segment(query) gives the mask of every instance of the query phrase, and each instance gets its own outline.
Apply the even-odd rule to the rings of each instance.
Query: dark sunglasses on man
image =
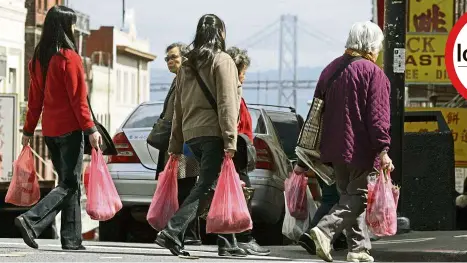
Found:
[[[167,56],[165,57],[165,61],[168,62],[171,60],[174,60],[179,58],[181,56],[175,55],[170,55],[172,56]]]

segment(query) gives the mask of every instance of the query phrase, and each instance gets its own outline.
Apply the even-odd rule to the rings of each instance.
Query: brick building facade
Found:
[[[29,83],[28,64],[33,56],[35,48],[40,39],[42,28],[45,18],[47,10],[48,10],[55,5],[62,5],[64,1],[62,0],[26,0],[25,4],[27,11],[26,21],[25,26],[25,61],[24,66],[25,78],[24,82],[25,102],[28,98]]]

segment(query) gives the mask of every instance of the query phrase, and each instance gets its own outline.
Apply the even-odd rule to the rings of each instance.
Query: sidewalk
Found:
[[[375,262],[467,262],[467,231],[434,231],[432,232],[414,232],[383,238],[372,243],[373,247],[370,254],[375,258]],[[308,258],[313,261],[320,260],[315,256],[310,256],[302,247],[294,246],[278,246],[270,247],[272,252],[271,255],[275,256],[279,255],[294,260],[301,260]],[[346,262],[347,250],[331,253],[335,261]]]
[[[373,249],[371,252],[377,262],[390,262],[394,261],[403,262],[445,262],[450,261],[463,262],[467,262],[467,231],[435,231],[431,232],[414,232],[383,238],[381,240],[373,242]]]

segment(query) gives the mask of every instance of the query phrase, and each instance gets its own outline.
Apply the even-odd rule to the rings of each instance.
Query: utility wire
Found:
[[[331,41],[316,34],[312,32],[311,32],[304,28],[300,26],[298,26],[298,29],[305,33],[309,36],[313,38],[326,43],[332,46],[337,47],[342,47],[340,46],[339,46],[339,42],[337,42]]]
[[[248,38],[244,39],[237,44],[236,46],[238,47],[246,45],[251,41],[252,41],[257,38],[264,38],[260,35],[267,31],[271,28],[275,26],[279,21],[280,20],[275,20],[274,22],[263,28],[250,36]]]
[[[266,40],[270,37],[276,33],[277,33],[278,30],[275,30],[271,32],[267,35],[250,44],[245,46],[245,48],[248,48],[253,47],[258,44],[261,43],[261,42]]]
[[[299,23],[302,24],[308,28],[309,28],[318,34],[321,35],[329,40],[333,42],[337,42],[338,43],[343,42],[342,40],[338,40],[319,30],[315,27],[311,25],[307,22],[302,20],[299,20]]]

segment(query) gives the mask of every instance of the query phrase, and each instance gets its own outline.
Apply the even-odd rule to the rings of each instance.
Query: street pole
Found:
[[[405,47],[406,25],[406,1],[385,0],[385,8],[384,29],[385,33],[384,54],[384,71],[390,81],[391,87],[391,142],[392,140],[389,155],[393,162],[395,169],[391,176],[397,185],[401,185],[402,178],[403,142],[404,133],[405,83]]]
[[[125,0],[122,0],[122,29],[125,28]]]

